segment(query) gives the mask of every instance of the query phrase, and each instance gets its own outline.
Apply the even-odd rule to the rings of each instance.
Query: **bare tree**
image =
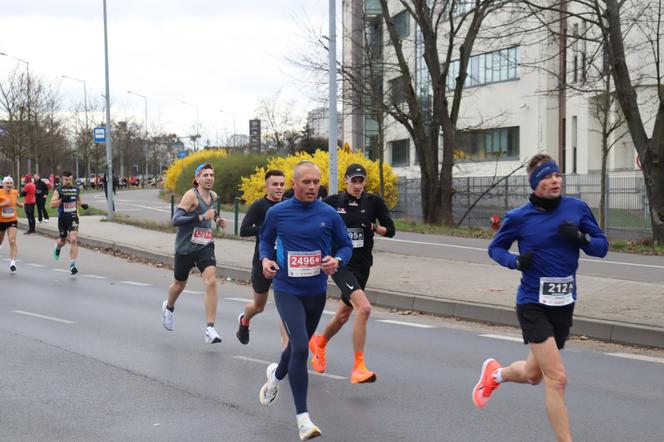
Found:
[[[539,2],[524,0],[524,4],[544,23],[552,23],[551,17],[558,17],[560,34],[565,37],[566,21],[571,20],[582,21],[595,30],[606,52],[607,64],[615,91],[615,98],[623,116],[629,133],[640,160],[648,197],[654,242],[659,245],[664,245],[664,137],[664,88],[662,82],[661,60],[662,22],[663,14],[662,1],[616,0],[562,0],[544,5]],[[656,106],[648,107],[648,94],[656,100]],[[650,131],[650,115],[654,115]]]
[[[280,94],[279,92],[274,95],[260,100],[257,110],[257,115],[262,121],[265,129],[264,134],[265,141],[281,152],[294,153],[297,148],[297,142],[301,136],[300,132],[297,128],[299,125],[298,117],[294,114],[294,103],[290,102],[282,103],[280,100]]]

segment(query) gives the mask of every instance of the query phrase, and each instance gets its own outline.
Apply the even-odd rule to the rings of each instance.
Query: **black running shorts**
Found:
[[[12,228],[17,228],[18,224],[17,225],[17,221],[11,221],[9,222],[0,222],[0,231],[5,231],[9,228],[14,227]]]
[[[264,277],[262,264],[259,262],[253,262],[252,266],[252,270],[251,281],[254,292],[260,294],[268,292],[273,281]]]
[[[524,344],[533,343],[541,343],[550,337],[554,337],[558,349],[562,349],[566,341],[569,337],[573,314],[574,307],[574,303],[564,306],[547,306],[539,304],[517,304],[516,309],[517,315],[522,331]]]
[[[60,239],[65,240],[70,232],[78,231],[79,227],[79,221],[78,217],[72,218],[66,218],[62,216],[58,218],[58,227]]]
[[[337,272],[332,275],[332,279],[339,288],[341,292],[341,299],[347,306],[352,307],[350,297],[353,292],[359,289],[364,290],[369,277],[370,270],[369,268],[361,269],[346,267],[342,267],[337,270]]]
[[[201,273],[209,266],[216,266],[216,261],[214,247],[214,243],[211,243],[198,251],[186,254],[176,253],[174,261],[174,276],[177,281],[187,281],[190,271],[195,265]]]

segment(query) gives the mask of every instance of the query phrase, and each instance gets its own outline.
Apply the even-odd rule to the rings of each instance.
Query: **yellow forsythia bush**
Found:
[[[329,188],[329,159],[328,152],[317,150],[313,155],[305,152],[299,152],[286,157],[274,157],[270,159],[266,168],[261,167],[257,168],[255,173],[248,177],[242,177],[242,183],[240,189],[243,201],[250,203],[264,196],[264,176],[266,171],[272,169],[282,170],[286,176],[286,184],[289,188],[294,166],[300,161],[309,160],[316,164],[321,169],[321,184]],[[360,152],[354,152],[338,149],[338,190],[345,190],[344,172],[350,164],[359,163],[367,169],[368,181],[365,188],[368,193],[380,194],[379,162],[368,159]],[[385,163],[383,168],[385,184],[385,200],[388,207],[393,208],[398,202],[399,195],[397,185],[397,177],[392,170],[391,166]]]
[[[190,174],[193,175],[193,170],[200,164],[206,162],[212,162],[215,160],[224,158],[228,156],[227,151],[222,149],[213,149],[209,150],[202,150],[190,154],[183,159],[177,159],[167,168],[165,175],[164,188],[172,192],[179,190],[180,183],[180,179],[183,169],[188,172],[191,168]],[[186,183],[187,188],[189,188],[190,183]]]

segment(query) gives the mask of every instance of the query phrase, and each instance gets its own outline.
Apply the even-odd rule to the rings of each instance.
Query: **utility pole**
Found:
[[[105,89],[106,111],[106,145],[107,167],[107,178],[105,183],[108,197],[107,200],[107,218],[111,221],[113,214],[113,180],[112,147],[111,121],[110,108],[110,96],[109,73],[108,46],[107,19],[107,13],[106,0],[103,1],[104,42],[105,58]]]
[[[336,0],[329,0],[329,73],[329,139],[328,143],[329,163],[329,195],[338,194],[338,170],[337,147],[337,95],[336,72]]]

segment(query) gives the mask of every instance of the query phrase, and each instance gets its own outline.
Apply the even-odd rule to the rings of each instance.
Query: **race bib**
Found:
[[[77,208],[77,202],[75,201],[73,202],[64,202],[63,205],[63,210],[65,213],[69,213],[76,212]]]
[[[347,228],[348,233],[351,240],[353,248],[362,248],[364,245],[364,230],[361,228]]]
[[[2,217],[7,218],[11,218],[15,216],[15,209],[12,207],[3,207],[2,210]]]
[[[321,251],[309,251],[311,252],[304,251],[300,252],[296,251],[288,251],[288,277],[308,277],[315,276],[320,274],[322,258],[321,257]]]
[[[213,239],[213,234],[212,229],[196,227],[192,233],[191,242],[196,244],[205,245],[209,244]]]
[[[540,280],[539,303],[552,306],[561,306],[568,305],[574,302],[573,296],[574,288],[574,279],[572,275],[567,277],[541,277]]]

